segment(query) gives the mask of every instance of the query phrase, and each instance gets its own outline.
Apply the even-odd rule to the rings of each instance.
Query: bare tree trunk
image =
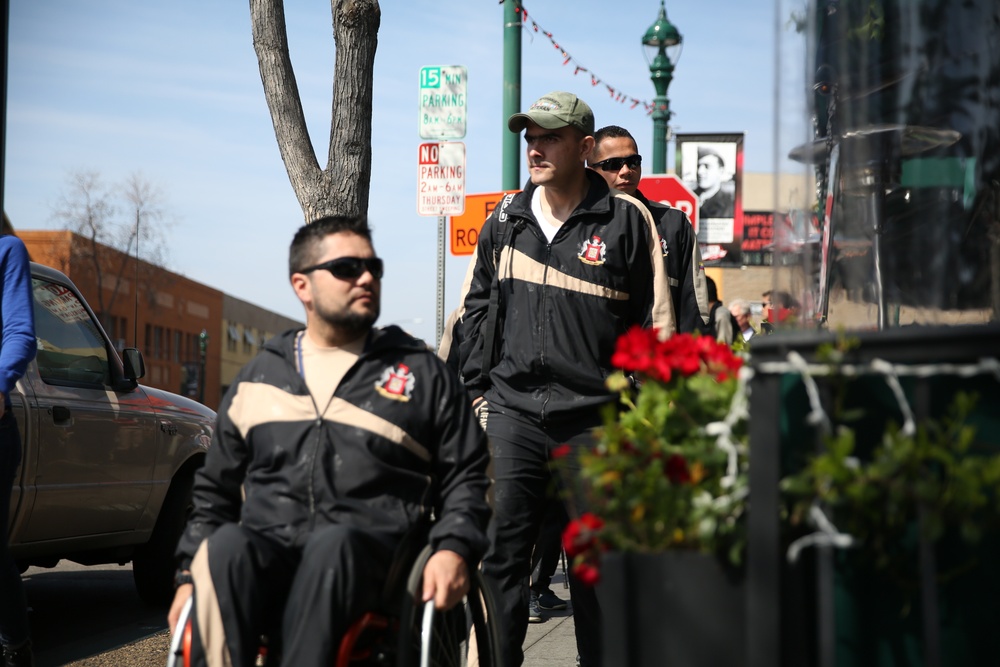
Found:
[[[310,140],[289,54],[282,0],[250,0],[253,41],[259,64],[265,96],[271,116],[279,149],[293,188],[307,222],[329,215],[362,215],[367,213],[371,172],[371,129],[373,70],[380,16],[378,0],[331,0],[336,56],[333,91],[333,103],[327,167],[321,170]]]

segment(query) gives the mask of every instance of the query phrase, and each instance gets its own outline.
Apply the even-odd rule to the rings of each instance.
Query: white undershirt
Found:
[[[545,235],[550,244],[561,225],[562,224],[554,225],[549,218],[543,211],[541,201],[541,196],[542,188],[540,187],[534,190],[531,202],[531,209],[542,231]]]

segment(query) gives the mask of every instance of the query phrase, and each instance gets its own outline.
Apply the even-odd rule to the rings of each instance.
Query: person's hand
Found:
[[[472,400],[472,405],[473,409],[475,409],[485,400],[483,396],[479,396]]]
[[[458,553],[448,550],[442,550],[433,554],[428,561],[423,572],[423,587],[422,598],[423,602],[434,600],[435,608],[439,610],[446,610],[450,609],[460,602],[469,589],[469,578],[468,571],[465,561]]]
[[[177,629],[176,626],[184,606],[187,601],[193,594],[193,584],[183,584],[178,587],[173,601],[168,614],[168,624],[171,634]]]

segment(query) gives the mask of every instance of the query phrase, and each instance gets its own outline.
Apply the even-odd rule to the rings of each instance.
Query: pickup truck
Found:
[[[134,580],[140,597],[149,604],[163,604],[172,598],[173,552],[191,507],[193,473],[203,462],[213,431],[216,413],[195,401],[137,383],[146,371],[138,349],[124,348],[121,357],[76,286],[59,271],[33,263],[31,267],[38,352],[10,398],[22,438],[23,460],[14,482],[9,523],[11,552],[22,571],[30,566],[54,567],[61,558],[87,565],[132,562]]]

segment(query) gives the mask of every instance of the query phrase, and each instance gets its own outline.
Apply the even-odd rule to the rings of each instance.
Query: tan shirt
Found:
[[[365,336],[342,347],[324,347],[314,342],[305,331],[297,337],[297,364],[321,416],[325,414],[331,403],[335,390],[348,371],[356,361],[363,350],[366,338]]]

